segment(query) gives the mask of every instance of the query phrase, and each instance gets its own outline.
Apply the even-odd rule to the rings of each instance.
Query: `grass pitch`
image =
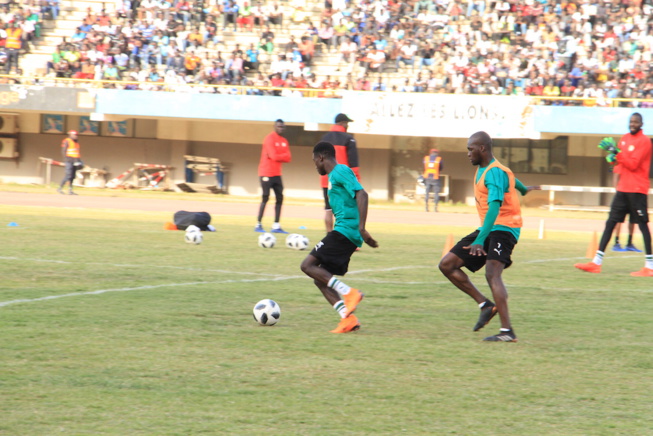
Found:
[[[382,246],[376,250],[367,247],[355,254],[344,282],[363,289],[367,296],[357,311],[363,325],[359,333],[330,335],[339,318],[298,266],[307,253],[285,248],[283,237],[269,250],[258,248],[250,217],[213,216],[218,232],[204,234],[203,245],[184,244],[183,233],[162,230],[171,214],[0,206],[1,269],[0,298],[0,435],[245,435],[268,432],[285,435],[377,434],[586,435],[646,435],[652,428],[653,281],[627,275],[643,266],[642,254],[609,253],[602,275],[579,273],[571,265],[583,259],[590,235],[548,231],[546,240],[536,240],[536,232],[524,232],[514,254],[514,265],[503,274],[511,297],[511,313],[519,344],[483,343],[480,339],[498,331],[498,317],[479,333],[471,332],[479,311],[473,301],[452,286],[436,269],[448,233],[460,239],[472,228],[371,224],[367,227]],[[277,300],[283,312],[275,327],[259,327],[251,317],[252,305],[264,297]],[[284,228],[307,235],[313,244],[323,237],[322,222],[286,219]],[[471,279],[489,296],[482,272]]]

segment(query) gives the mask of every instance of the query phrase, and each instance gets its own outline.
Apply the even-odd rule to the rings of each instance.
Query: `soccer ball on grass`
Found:
[[[271,248],[275,246],[276,240],[275,236],[272,234],[267,232],[262,234],[258,237],[258,245],[263,248]]]
[[[286,246],[293,249],[300,250],[304,250],[308,248],[309,242],[308,238],[300,234],[293,234],[288,235],[286,239]]]
[[[203,236],[200,230],[199,229],[195,231],[192,230],[190,231],[187,230],[185,234],[185,242],[190,244],[194,244],[196,245],[201,244],[203,240]]]
[[[280,317],[280,308],[278,304],[273,300],[269,299],[263,299],[257,303],[254,307],[253,312],[253,316],[256,321],[261,325],[266,326],[271,326],[277,323]]]

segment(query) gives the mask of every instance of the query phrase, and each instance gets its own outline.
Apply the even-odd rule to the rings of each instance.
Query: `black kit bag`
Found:
[[[178,230],[185,230],[188,226],[193,225],[197,226],[200,230],[205,231],[213,231],[213,227],[208,227],[211,221],[211,217],[209,213],[205,212],[197,212],[179,211],[174,214],[174,223]]]

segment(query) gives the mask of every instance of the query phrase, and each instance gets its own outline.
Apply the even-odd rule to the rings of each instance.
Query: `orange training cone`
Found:
[[[174,223],[170,222],[166,222],[164,225],[164,229],[167,230],[177,230],[177,227]]]
[[[444,257],[451,249],[454,245],[454,241],[453,234],[449,234],[446,239],[443,249],[442,253],[442,257]]]
[[[592,238],[588,246],[586,254],[586,258],[593,259],[598,249],[597,231],[596,233],[596,230],[593,234]]]

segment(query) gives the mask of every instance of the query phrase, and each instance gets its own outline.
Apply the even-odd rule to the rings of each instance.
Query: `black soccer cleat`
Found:
[[[500,331],[500,333],[496,335],[490,336],[483,339],[483,341],[494,342],[518,342],[517,338],[513,330],[507,331]]]
[[[482,309],[478,320],[475,326],[474,325],[473,331],[477,331],[481,329],[490,322],[491,319],[496,315],[497,311],[495,304],[488,300],[486,300],[486,303]]]

